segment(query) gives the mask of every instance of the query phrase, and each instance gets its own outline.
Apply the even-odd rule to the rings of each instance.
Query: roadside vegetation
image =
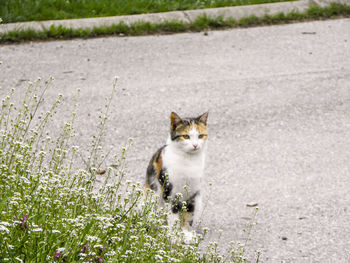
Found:
[[[115,24],[110,26],[105,26],[90,28],[73,29],[60,26],[52,26],[49,28],[45,28],[41,31],[37,31],[29,29],[25,30],[18,30],[10,31],[6,33],[0,34],[0,43],[11,43],[25,41],[61,39],[86,38],[114,35],[121,36],[134,36],[154,34],[164,34],[186,32],[196,32],[221,29],[244,27],[262,26],[267,25],[291,23],[298,21],[308,21],[312,20],[338,18],[350,15],[350,6],[346,5],[334,3],[326,7],[312,6],[307,10],[303,12],[292,12],[287,14],[281,13],[274,15],[265,15],[264,17],[250,16],[237,20],[232,18],[228,19],[224,19],[221,17],[214,18],[206,16],[201,16],[191,23],[187,23],[179,21],[168,21],[160,23],[140,22],[134,24],[128,25],[124,23]]]
[[[0,0],[0,15],[4,23],[31,21],[53,20],[62,19],[97,17],[126,15],[165,12],[172,11],[222,7],[227,6],[249,5],[256,4],[280,2],[293,1],[291,0],[198,0],[120,0],[38,0],[34,1],[20,0]]]
[[[84,149],[74,144],[74,129],[79,91],[72,107],[72,112],[56,137],[50,133],[49,124],[63,117],[55,115],[62,102],[62,95],[58,95],[51,104],[46,103],[51,99],[44,96],[52,80],[44,83],[39,79],[33,83],[29,83],[21,102],[16,102],[13,89],[2,101],[0,108],[0,233],[0,262],[246,262],[244,246],[232,248],[224,254],[220,254],[217,243],[212,242],[201,251],[199,247],[207,230],[196,238],[191,246],[184,244],[181,232],[178,227],[171,228],[164,224],[167,217],[166,210],[158,208],[158,200],[149,189],[145,194],[140,184],[125,180],[125,170],[128,150],[130,142],[115,155],[111,164],[107,165],[105,161],[109,153],[104,154],[101,143],[108,118],[109,106],[116,91],[116,82],[106,104],[105,111],[100,117],[100,123],[88,149]],[[97,177],[104,183],[96,184]]]

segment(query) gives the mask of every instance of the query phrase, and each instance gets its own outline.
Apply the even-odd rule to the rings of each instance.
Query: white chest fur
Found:
[[[170,143],[164,150],[163,155],[163,167],[165,167],[168,175],[169,181],[172,185],[172,189],[171,196],[174,197],[177,193],[181,193],[184,199],[188,198],[198,191],[200,190],[201,179],[203,175],[204,170],[205,154],[205,149],[203,149],[199,152],[194,154],[183,152],[178,149]]]

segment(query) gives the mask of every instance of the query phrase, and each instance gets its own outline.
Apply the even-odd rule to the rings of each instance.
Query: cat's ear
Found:
[[[180,116],[174,112],[172,112],[170,116],[171,122],[171,126],[172,130],[175,130],[176,126],[180,123],[181,123],[182,120]]]
[[[206,125],[207,123],[208,116],[209,112],[207,112],[203,114],[198,117],[197,118],[198,121]]]

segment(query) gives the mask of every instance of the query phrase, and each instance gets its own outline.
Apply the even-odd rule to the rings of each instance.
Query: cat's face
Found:
[[[183,118],[179,117],[176,113],[172,112],[170,117],[171,121],[171,127],[170,132],[171,140],[175,143],[178,148],[187,153],[194,154],[201,152],[205,147],[208,136],[207,128],[206,125],[208,116],[208,112],[205,113],[196,118]]]

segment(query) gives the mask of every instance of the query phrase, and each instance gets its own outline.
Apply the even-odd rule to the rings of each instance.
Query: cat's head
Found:
[[[182,118],[178,115],[172,111],[170,118],[171,119],[170,136],[171,141],[175,144],[177,148],[187,153],[194,154],[201,152],[205,147],[208,136],[207,128],[207,124],[208,112],[205,113],[195,118]]]

